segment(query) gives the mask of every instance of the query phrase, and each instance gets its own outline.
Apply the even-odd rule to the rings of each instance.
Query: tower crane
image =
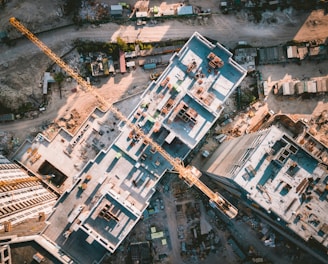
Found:
[[[203,183],[199,178],[201,176],[201,172],[193,166],[189,166],[185,167],[182,160],[177,157],[175,158],[171,156],[158,144],[152,140],[149,136],[144,133],[142,129],[134,124],[115,107],[112,103],[105,100],[96,90],[93,86],[86,81],[39,39],[14,17],[10,17],[9,22],[32,42],[51,59],[58,65],[80,85],[82,90],[90,93],[95,96],[99,103],[99,107],[106,111],[110,111],[129,127],[133,130],[133,132],[141,138],[152,147],[152,149],[159,153],[173,166],[174,170],[178,173],[180,178],[184,179],[185,181],[190,187],[194,185],[200,189],[210,200],[210,204],[218,209],[231,219],[237,215],[238,211],[230,202],[216,192],[214,192]]]
[[[8,180],[1,180],[0,183],[0,188],[4,186],[12,186],[23,183],[28,182],[35,182],[40,180],[36,177],[23,177],[25,178],[20,178]]]

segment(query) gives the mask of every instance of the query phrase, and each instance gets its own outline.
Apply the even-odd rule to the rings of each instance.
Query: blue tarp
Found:
[[[177,13],[179,15],[192,15],[193,13],[193,7],[191,6],[180,6],[179,8],[178,6]]]
[[[0,116],[0,122],[3,121],[13,121],[15,119],[14,114],[3,114],[1,115]]]
[[[144,66],[143,66],[145,70],[154,69],[156,68],[156,63],[147,63],[149,64],[144,64]]]

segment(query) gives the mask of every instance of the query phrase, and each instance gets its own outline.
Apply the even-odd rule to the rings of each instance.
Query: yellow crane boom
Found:
[[[0,181],[0,187],[7,186],[11,186],[16,185],[22,183],[29,182],[33,182],[38,181],[40,180],[36,177],[32,177],[33,176],[29,177],[19,178],[15,179],[5,180]]]
[[[96,89],[79,75],[67,64],[39,39],[14,17],[9,18],[10,23],[44,52],[45,54],[61,67],[64,71],[78,82],[84,91],[92,93],[96,98],[100,104],[100,106],[103,110],[110,111],[114,114],[129,127],[146,142],[150,144],[154,150],[161,154],[174,168],[179,175],[179,177],[184,179],[190,186],[194,185],[200,189],[203,193],[209,197],[211,204],[216,206],[220,210],[230,218],[233,218],[237,215],[238,211],[231,203],[217,193],[214,192],[207,187],[204,183],[199,180],[201,173],[194,167],[185,167],[181,159],[171,157],[165,150],[142,131],[142,129],[135,125],[116,108],[112,103],[107,101],[97,93]]]

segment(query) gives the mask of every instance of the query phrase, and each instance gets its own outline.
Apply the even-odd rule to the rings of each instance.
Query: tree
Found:
[[[241,95],[240,102],[242,107],[248,106],[249,105],[255,102],[257,98],[256,98],[252,92],[253,91],[244,91]]]
[[[55,82],[58,83],[59,90],[60,94],[60,98],[62,98],[61,85],[62,81],[64,80],[65,76],[62,72],[59,72],[55,74],[54,77]]]
[[[63,81],[65,77],[63,73],[61,72],[57,72],[59,73],[55,73],[54,78],[55,82],[59,84],[59,87]]]
[[[128,45],[122,38],[118,37],[117,38],[117,43],[120,49],[124,51],[128,51]]]

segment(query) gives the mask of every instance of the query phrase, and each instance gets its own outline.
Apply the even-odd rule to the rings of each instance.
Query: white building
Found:
[[[328,176],[327,171],[318,159],[314,157],[282,129],[273,126],[269,129],[250,134],[228,141],[223,142],[207,163],[203,169],[208,175],[227,187],[231,191],[248,198],[248,202],[257,205],[281,221],[282,225],[291,230],[307,242],[311,238],[324,247],[328,249],[328,207],[327,196]]]
[[[22,170],[17,164],[11,162],[0,154],[0,230],[10,230],[12,226],[20,223],[27,219],[34,218],[38,219],[41,213],[44,214],[48,214],[51,212],[57,198],[55,194],[46,189],[36,177],[29,176],[26,171]]]

